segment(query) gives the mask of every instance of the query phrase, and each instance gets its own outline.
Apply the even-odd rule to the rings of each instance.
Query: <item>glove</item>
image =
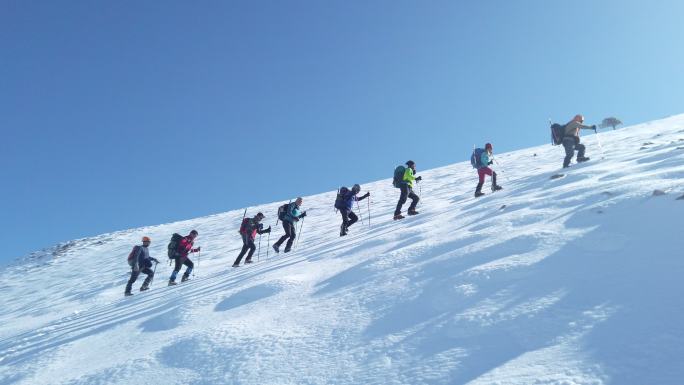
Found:
[[[303,213],[299,215],[299,218],[303,218],[306,217],[307,214],[305,210]]]
[[[422,180],[422,176],[418,176],[415,180],[418,181],[418,182]]]
[[[191,250],[192,253],[199,252],[201,248],[202,247],[199,247]]]
[[[370,192],[367,192],[363,197],[364,199],[370,196]]]
[[[597,126],[596,125],[592,125],[591,127],[595,132],[596,134],[597,132]]]
[[[271,226],[270,226],[265,230],[264,229],[263,233],[271,233]]]
[[[488,163],[488,165],[492,165],[493,163],[493,162],[491,159]]]
[[[160,263],[159,260],[158,260],[155,258],[151,258],[151,260],[158,264]]]

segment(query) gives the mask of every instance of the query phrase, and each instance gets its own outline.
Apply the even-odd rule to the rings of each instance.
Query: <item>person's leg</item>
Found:
[[[342,223],[340,227],[340,236],[343,236],[347,234],[347,230],[349,221],[349,210],[345,208],[341,208],[343,209],[339,209],[339,211],[342,217]]]
[[[483,168],[479,168],[478,170],[477,168],[478,178],[478,183],[476,187],[475,196],[478,196],[482,194],[481,190],[484,183],[485,177],[485,173],[483,172]]]
[[[578,151],[577,156],[577,160],[585,158],[585,152],[586,148],[585,145],[579,143],[575,145],[575,149],[579,150]]]
[[[400,186],[400,191],[401,191],[399,200],[398,202],[394,213],[395,217],[401,214],[401,210],[404,203],[406,202],[408,194],[408,187],[406,184],[402,183]]]
[[[187,267],[182,277],[181,282],[188,280],[191,273],[194,267],[194,265],[192,261],[188,258],[187,257],[183,263],[183,264],[187,266]]]
[[[131,275],[129,279],[125,288],[125,293],[129,293],[130,294],[132,289],[132,285],[137,279],[140,273],[139,269],[138,271],[132,269],[131,271]]]
[[[147,275],[139,291],[143,291],[148,289],[150,283],[154,276],[154,271],[147,267],[141,271]]]
[[[354,212],[350,211],[349,212],[349,216],[348,214],[349,220],[347,223],[347,228],[348,228],[352,225],[358,221],[358,217]]]
[[[252,237],[248,237],[248,242],[247,247],[249,248],[249,252],[246,259],[245,263],[249,263],[253,262],[251,260],[254,253],[256,249],[256,246],[251,238]]]
[[[289,230],[289,226],[290,222],[284,221],[282,221],[282,226],[285,232],[285,233],[273,246],[277,253],[280,250],[278,250],[281,245],[284,241],[290,237],[290,236],[288,232]]]
[[[175,280],[183,264],[182,257],[178,257],[174,259],[175,265],[174,264],[174,269],[169,280],[169,282],[175,282]]]
[[[563,162],[563,168],[569,167],[570,162],[572,158],[574,155],[574,151],[575,143],[574,138],[570,137],[565,137],[567,138],[564,138],[562,143],[565,150],[566,155]]]
[[[243,246],[238,256],[234,262],[233,266],[239,266],[242,259],[245,254],[249,248],[248,241],[247,243],[248,238],[246,235],[241,233],[242,240],[243,242]]]
[[[248,245],[244,244],[238,256],[234,262],[233,266],[239,266],[242,259],[245,254],[249,248]]]
[[[411,214],[417,214],[416,209],[418,203],[420,199],[413,191],[412,188],[409,188],[409,192],[408,196],[412,201],[410,207],[409,205],[408,213]]]
[[[288,240],[287,241],[286,246],[284,252],[289,252],[296,237],[295,224],[293,223],[289,223],[289,232],[290,236]]]

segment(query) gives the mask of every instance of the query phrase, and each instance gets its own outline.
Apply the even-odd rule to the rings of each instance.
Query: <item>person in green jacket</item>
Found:
[[[394,220],[399,220],[405,218],[401,214],[401,210],[404,203],[406,202],[407,198],[411,198],[412,202],[408,210],[408,215],[415,215],[419,213],[415,209],[420,199],[412,190],[413,184],[414,181],[418,182],[423,179],[421,176],[415,177],[416,167],[414,161],[410,160],[406,162],[406,167],[402,181],[399,186],[401,194],[394,213]]]

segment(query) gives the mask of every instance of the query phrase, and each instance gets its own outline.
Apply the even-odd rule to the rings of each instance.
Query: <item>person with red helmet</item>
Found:
[[[142,239],[142,245],[135,245],[128,257],[128,262],[131,267],[131,275],[125,289],[125,296],[129,296],[133,295],[131,291],[133,283],[137,280],[141,272],[147,275],[140,289],[141,292],[149,289],[149,285],[154,276],[154,272],[151,268],[153,262],[158,264],[160,262],[155,258],[151,257],[149,254],[148,247],[151,243],[151,239],[145,235]]]
[[[563,162],[563,168],[566,168],[570,166],[570,162],[576,150],[578,151],[576,161],[581,162],[587,161],[591,158],[586,157],[585,154],[586,147],[582,144],[580,144],[580,136],[579,134],[581,129],[587,129],[596,131],[596,125],[589,126],[583,125],[584,117],[580,114],[576,114],[572,120],[565,125],[564,136],[562,142],[566,155]]]
[[[491,143],[486,143],[484,149],[478,149],[474,150],[475,164],[472,165],[477,169],[479,179],[474,196],[479,197],[486,194],[481,192],[485,179],[485,175],[491,176],[492,180],[492,184],[491,188],[492,192],[500,190],[503,188],[496,183],[497,175],[489,166],[493,163],[492,152],[493,154],[493,147]]]

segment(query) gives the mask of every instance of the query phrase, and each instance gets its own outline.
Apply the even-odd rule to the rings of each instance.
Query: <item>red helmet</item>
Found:
[[[493,148],[491,143],[486,143],[485,146],[485,150],[492,150]]]

